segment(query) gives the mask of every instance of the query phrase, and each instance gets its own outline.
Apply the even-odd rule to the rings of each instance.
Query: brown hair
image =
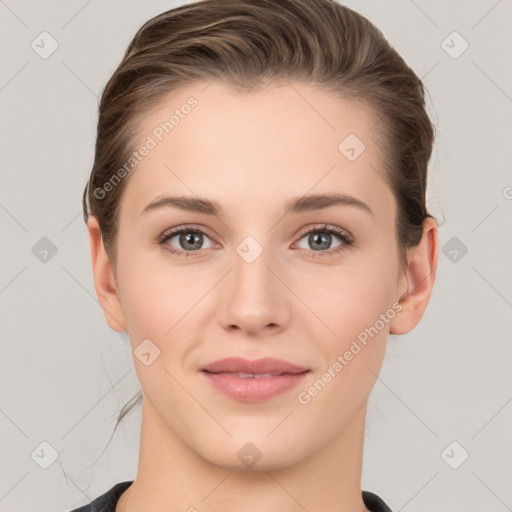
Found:
[[[294,79],[309,83],[366,105],[375,117],[376,138],[383,153],[384,176],[397,200],[396,232],[401,263],[406,265],[406,248],[416,246],[421,239],[424,219],[431,217],[426,208],[427,169],[433,147],[434,129],[425,108],[423,82],[386,40],[381,31],[362,15],[332,0],[203,0],[172,9],[149,20],[136,33],[117,68],[108,82],[101,97],[94,162],[90,178],[83,194],[83,210],[85,222],[90,214],[98,218],[106,251],[114,267],[116,260],[116,235],[118,230],[120,201],[129,176],[120,180],[106,193],[98,194],[130,157],[139,136],[141,117],[177,88],[198,80],[219,79],[238,91],[249,92],[268,84]],[[120,413],[118,422],[143,398],[139,391],[139,397]]]

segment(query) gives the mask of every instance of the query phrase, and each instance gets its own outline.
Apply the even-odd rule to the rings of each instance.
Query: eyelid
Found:
[[[191,231],[198,232],[209,237],[213,241],[214,237],[209,234],[209,229],[202,225],[186,224],[185,225],[174,227],[166,230],[158,237],[158,241],[162,242],[170,237],[175,236],[175,235],[185,231]]]
[[[306,235],[312,232],[321,231],[333,231],[337,234],[341,236],[345,236],[350,242],[354,241],[354,238],[350,232],[343,228],[325,223],[321,223],[309,226],[300,230],[297,236],[301,238]]]

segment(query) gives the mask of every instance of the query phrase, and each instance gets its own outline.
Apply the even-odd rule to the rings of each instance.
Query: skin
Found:
[[[400,267],[395,229],[396,202],[392,192],[381,176],[383,165],[374,130],[375,117],[361,105],[303,83],[291,83],[241,95],[219,82],[192,84],[173,93],[141,121],[140,141],[192,95],[199,103],[133,170],[121,200],[117,261],[110,261],[104,249],[97,219],[91,216],[88,224],[95,288],[109,327],[119,332],[128,331],[133,351],[147,337],[159,348],[160,354],[148,367],[134,356],[134,366],[144,394],[139,465],[135,481],[118,502],[116,512],[140,512],[144,510],[197,511],[366,511],[361,494],[362,458],[367,402],[383,361],[388,334],[406,334],[418,324],[428,303],[434,282],[438,253],[437,225],[433,219],[426,219],[420,245],[409,250],[407,268]],[[273,356],[311,369],[298,387],[261,403],[238,402],[215,391],[199,370],[207,363],[235,354],[251,359]],[[402,298],[401,309],[308,404],[299,403],[297,396],[316,382],[351,345],[353,340]],[[334,192],[348,194],[368,204],[373,214],[351,205],[338,205],[315,211],[283,214],[285,202],[298,195]],[[166,207],[140,215],[146,205],[165,194],[206,198],[219,202],[225,212],[217,216]],[[302,232],[325,223],[349,231],[355,243],[326,256]],[[158,239],[166,230],[188,224],[203,231],[202,248],[194,252],[176,236],[160,245]],[[350,132],[356,134],[367,147],[355,161],[349,161],[337,147]],[[256,239],[264,252],[249,264],[235,250],[248,235]],[[263,455],[251,469],[241,462],[236,453],[250,441]],[[186,258],[170,253],[164,245],[193,254]],[[328,249],[335,251],[343,243],[333,234]]]

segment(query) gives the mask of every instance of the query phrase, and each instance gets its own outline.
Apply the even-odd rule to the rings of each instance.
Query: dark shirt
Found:
[[[89,504],[73,510],[69,512],[115,512],[116,505],[121,495],[134,481],[126,481],[114,485],[110,490],[93,500]],[[371,512],[392,512],[385,502],[377,495],[368,491],[362,491],[362,496],[364,504]]]

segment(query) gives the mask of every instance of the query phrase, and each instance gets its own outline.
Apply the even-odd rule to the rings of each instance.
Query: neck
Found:
[[[366,403],[352,416],[349,424],[326,445],[318,451],[288,467],[281,467],[268,471],[247,470],[242,471],[216,466],[203,458],[181,442],[161,419],[148,401],[144,400],[138,473],[133,483],[123,494],[117,504],[116,512],[141,512],[149,510],[165,510],[169,512],[237,511],[252,512],[293,512],[306,510],[310,512],[368,512],[362,501],[361,486],[362,459],[366,413]]]

